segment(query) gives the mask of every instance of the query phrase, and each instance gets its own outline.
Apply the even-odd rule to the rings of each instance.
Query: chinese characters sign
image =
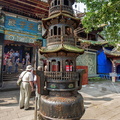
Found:
[[[26,31],[24,32],[36,33],[36,35],[39,31],[38,30],[38,22],[35,22],[29,21],[25,19],[12,17],[10,16],[6,16],[5,25],[5,27],[13,30]]]

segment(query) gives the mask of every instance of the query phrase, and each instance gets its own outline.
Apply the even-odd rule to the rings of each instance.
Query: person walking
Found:
[[[15,58],[15,62],[20,56],[20,55],[18,51],[17,50],[14,54]]]
[[[31,72],[33,69],[34,68],[30,65],[29,64],[26,68],[26,70],[21,73],[19,77],[20,78],[22,78],[22,82],[20,86],[20,94],[19,105],[20,109],[21,109],[25,108],[23,109],[28,110],[30,109],[29,104],[30,96],[32,91],[34,91],[33,80],[33,76]]]
[[[15,71],[13,72],[17,73],[18,72],[19,60],[21,59],[17,58],[15,62]]]

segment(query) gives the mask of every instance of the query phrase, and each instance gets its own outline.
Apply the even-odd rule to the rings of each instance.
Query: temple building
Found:
[[[85,51],[83,55],[77,57],[77,66],[88,66],[88,76],[98,76],[98,61],[99,61],[97,57],[98,57],[98,50],[102,49],[102,46],[108,43],[104,40],[104,38],[98,33],[102,31],[102,27],[101,26],[98,30],[94,30],[94,28],[91,32],[87,33],[85,31],[85,29],[84,29],[82,24],[80,24],[78,28],[75,30],[76,38],[76,42],[77,46],[79,46],[81,48],[85,49]],[[84,16],[84,15],[85,14],[81,13],[77,15],[80,17],[80,18]]]
[[[43,48],[46,46],[47,30],[42,27],[42,23],[41,18],[47,18],[43,20],[44,24],[44,25],[47,29],[48,24],[54,23],[58,23],[58,21],[54,19],[56,16],[54,13],[58,8],[56,7],[58,6],[60,2],[58,1],[54,1],[53,5],[55,5],[54,10],[52,7],[50,13],[51,17],[47,19],[48,13],[48,9],[49,5],[48,0],[15,0],[17,1],[11,0],[12,1],[6,0],[1,0],[0,3],[0,72],[0,85],[1,87],[4,80],[3,66],[4,64],[4,55],[9,51],[18,51],[20,55],[20,61],[22,64],[22,59],[26,57],[26,53],[29,53],[30,57],[30,63],[35,67],[39,65],[44,66],[47,64],[44,60],[45,56],[38,54],[38,48],[40,44]],[[115,71],[119,74],[119,50],[113,51],[117,48],[114,49],[110,47],[106,48],[107,47],[102,47],[108,43],[104,40],[104,38],[98,33],[103,30],[101,29],[105,26],[103,24],[98,30],[94,30],[89,33],[85,33],[85,29],[83,27],[81,23],[81,21],[80,21],[76,23],[80,25],[75,29],[76,39],[75,43],[77,47],[85,49],[85,50],[84,54],[77,57],[76,61],[76,65],[79,66],[88,66],[88,75],[91,76],[97,76],[101,74],[105,74],[107,75],[112,72]],[[64,31],[60,32],[61,28],[61,27],[54,26],[51,30],[50,34],[48,36],[48,46],[51,45],[50,40],[53,39],[53,42],[55,37],[51,37],[53,34],[59,36],[61,34],[65,31],[66,36],[68,34],[72,35],[71,33],[71,29],[67,26],[65,26]],[[75,10],[76,11],[71,11],[71,14],[76,13],[74,14],[78,17],[74,19],[82,18],[85,14],[77,10],[81,10],[81,6],[79,6],[76,3],[72,5]],[[67,67],[64,69],[70,69],[72,65],[68,65],[67,61],[65,65]],[[51,23],[50,22],[46,24],[46,20],[50,21],[52,19]],[[57,14],[57,17],[61,17],[61,14]],[[69,3],[66,1],[63,2],[67,5]],[[73,44],[73,40],[71,38],[71,44]],[[57,37],[58,41],[56,42],[59,42],[59,37]],[[65,13],[61,13],[64,15],[65,17]],[[65,22],[61,20],[61,23]],[[52,64],[55,64],[54,60]],[[68,42],[66,39],[66,44]],[[53,16],[51,16],[52,12]],[[54,31],[56,30],[57,32]]]
[[[116,77],[116,80],[119,80],[120,78],[119,79],[120,75],[120,45],[118,44],[115,46],[112,45],[112,46],[103,47],[104,54],[106,55],[107,59],[109,59],[109,66],[108,64],[109,69],[108,73],[112,74],[111,73],[113,74],[111,75],[109,76],[113,76]]]
[[[76,38],[76,44],[81,48],[85,49],[85,51],[83,55],[77,57],[77,66],[88,66],[88,77],[100,76],[100,77],[108,79],[111,79],[112,75],[116,77],[116,80],[119,80],[120,66],[119,58],[120,54],[119,49],[119,44],[112,44],[109,42],[104,40],[104,38],[98,33],[101,32],[103,30],[104,24],[96,30],[93,29],[91,32],[87,33],[85,33],[85,29],[83,27],[81,23],[78,28],[75,30]],[[78,15],[80,18],[84,16],[84,14],[82,13],[78,14]]]
[[[16,50],[19,54],[20,62],[22,62],[22,59],[26,57],[26,54],[29,54],[30,58],[29,62],[34,66],[36,66],[40,60],[38,59],[39,55],[37,51],[38,51],[38,42],[41,42],[42,46],[45,46],[45,39],[43,42],[42,33],[42,24],[41,19],[44,17],[48,16],[48,4],[46,0],[5,0],[1,0],[0,3],[0,86],[2,86],[3,78],[4,80],[3,73],[3,62],[5,58],[4,56],[9,52],[16,52]]]

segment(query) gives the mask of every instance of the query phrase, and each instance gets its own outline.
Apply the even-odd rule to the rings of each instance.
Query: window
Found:
[[[57,60],[52,60],[52,71],[58,71],[58,65],[56,61]]]
[[[57,5],[57,0],[53,1],[55,2],[55,5]]]
[[[59,26],[58,31],[58,35],[61,35],[61,28]]]
[[[57,26],[54,26],[54,35],[57,35]]]
[[[58,61],[58,71],[60,71],[60,61]]]
[[[49,65],[48,68],[49,66],[48,71],[50,71],[50,69],[51,63],[49,61]]]
[[[70,27],[66,26],[65,27],[65,34],[68,35],[72,34],[72,29]]]
[[[54,6],[53,2],[52,1],[52,6]]]
[[[64,0],[64,5],[70,6],[69,5],[69,1],[68,0]]]
[[[51,28],[51,37],[53,34],[53,30]]]
[[[60,0],[58,0],[58,5],[60,5]]]
[[[75,8],[77,8],[77,5],[75,5]]]
[[[66,71],[73,71],[73,64],[72,60],[68,60],[64,61],[66,62]]]

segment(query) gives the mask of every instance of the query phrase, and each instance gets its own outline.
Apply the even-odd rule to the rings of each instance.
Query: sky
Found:
[[[80,12],[84,12],[84,10],[86,7],[83,3],[75,3],[73,4],[73,9],[80,11]],[[77,6],[76,5],[77,5]],[[76,7],[75,6],[76,6]]]

